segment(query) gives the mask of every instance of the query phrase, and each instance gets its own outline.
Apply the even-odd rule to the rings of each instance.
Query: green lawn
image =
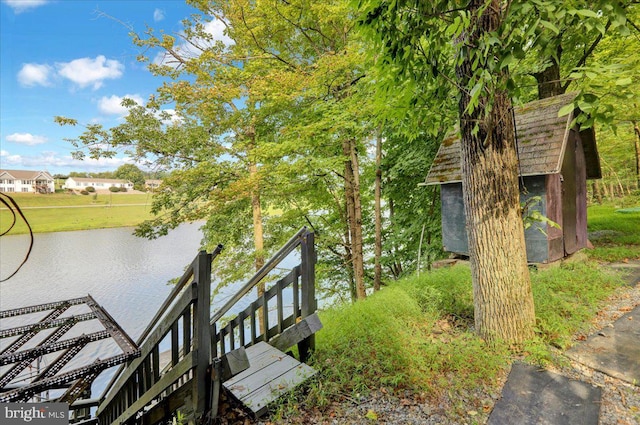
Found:
[[[623,261],[627,259],[640,259],[640,213],[637,209],[640,205],[640,200],[622,200],[618,202],[599,205],[592,205],[588,207],[588,223],[589,239],[593,244],[595,248],[587,252],[591,258],[602,261]]]
[[[145,194],[99,194],[81,195],[59,194],[42,195],[36,194],[12,194],[12,197],[21,208],[32,229],[36,233],[134,226],[153,217],[150,213],[151,195]],[[0,211],[0,229],[4,232],[11,224],[13,220],[12,215],[9,210],[4,207]],[[23,220],[18,215],[16,224],[9,234],[20,234],[29,232]]]

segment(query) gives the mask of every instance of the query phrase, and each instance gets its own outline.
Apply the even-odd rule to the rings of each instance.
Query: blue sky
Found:
[[[182,27],[180,21],[196,11],[183,1],[167,0],[1,0],[0,7],[0,168],[11,169],[46,170],[53,174],[65,174],[71,171],[112,171],[130,159],[120,156],[113,159],[76,161],[71,158],[72,145],[62,139],[76,137],[81,133],[82,127],[61,127],[52,120],[58,115],[77,119],[81,124],[100,123],[109,128],[121,121],[124,112],[120,104],[123,97],[130,97],[142,103],[162,82],[148,72],[145,65],[135,60],[142,50],[132,44],[127,25],[142,35],[147,25],[171,34],[178,33]],[[210,31],[217,37],[221,37],[221,26],[213,22]],[[158,52],[146,52],[152,58]]]

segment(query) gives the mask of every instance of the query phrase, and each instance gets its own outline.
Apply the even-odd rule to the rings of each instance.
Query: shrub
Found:
[[[95,192],[95,188],[91,186],[89,186],[85,188],[86,191],[91,193]]]
[[[81,190],[80,193],[80,194],[84,195],[88,195],[89,193],[89,192],[85,190]]]
[[[127,192],[127,188],[125,187],[120,187],[120,192]]]
[[[110,186],[112,187],[109,187],[109,191],[112,192],[119,192],[120,188],[114,186]]]

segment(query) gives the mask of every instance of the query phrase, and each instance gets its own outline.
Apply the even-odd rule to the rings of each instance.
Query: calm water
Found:
[[[132,236],[133,228],[102,229],[98,230],[36,234],[33,249],[28,261],[14,277],[0,284],[0,310],[3,310],[90,295],[109,312],[125,331],[135,340],[141,333],[171,290],[168,280],[181,276],[185,268],[198,253],[202,237],[198,224],[185,224],[164,237],[152,241]],[[28,248],[29,238],[25,235],[0,237],[0,276],[5,279],[22,260]],[[106,340],[87,345],[76,357],[85,363],[87,359],[104,358],[120,352],[112,341]],[[75,336],[84,332],[92,332],[102,329],[95,320],[76,325],[63,339]],[[23,324],[24,317],[4,319],[0,327],[4,329]],[[101,375],[94,386],[94,391],[101,389],[115,367]],[[88,311],[79,306],[69,309],[65,316]],[[12,338],[0,339],[0,350],[11,342]],[[73,361],[64,370],[77,367]],[[53,360],[45,357],[45,364]]]
[[[202,235],[198,224],[184,224],[160,239],[148,240],[134,237],[132,228],[123,228],[41,234],[35,234],[34,246],[28,261],[14,277],[0,284],[0,310],[4,310],[90,295],[105,308],[131,338],[136,341],[173,287],[167,283],[172,279],[180,277],[199,251]],[[0,237],[0,276],[4,278],[14,271],[26,254],[29,238],[25,235]],[[75,368],[99,358],[103,359],[121,352],[111,339],[88,344],[63,371]],[[95,319],[77,324],[62,339],[68,338],[104,329]],[[25,324],[25,318],[32,323],[49,313],[45,312],[32,315],[3,319],[0,328],[4,329]],[[212,310],[223,305],[238,289],[239,284],[222,289],[213,301]],[[102,373],[93,385],[93,396],[99,396],[116,367]],[[85,306],[75,306],[65,312],[62,317],[89,312]],[[248,295],[231,311],[239,311],[250,303],[255,295]],[[300,260],[297,252],[285,260],[286,268],[291,267]],[[30,348],[38,343],[48,334],[40,331],[40,335],[22,348]],[[0,351],[15,339],[15,338],[0,339]],[[56,359],[53,353],[43,359],[44,366]],[[224,261],[224,253],[215,261]],[[7,368],[0,368],[1,375]],[[285,294],[288,303],[291,296]]]
[[[198,224],[185,224],[164,237],[152,241],[132,236],[133,228],[102,229],[98,230],[36,234],[33,249],[28,261],[14,277],[0,284],[0,310],[8,309],[90,295],[112,315],[134,339],[139,335],[171,289],[167,283],[170,279],[181,276],[185,268],[198,253],[202,237]],[[0,275],[4,278],[9,275],[22,260],[28,247],[28,235],[0,237]]]

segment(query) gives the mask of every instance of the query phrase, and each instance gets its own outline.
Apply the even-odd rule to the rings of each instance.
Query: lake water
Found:
[[[101,229],[97,230],[35,234],[33,249],[28,261],[14,277],[0,284],[0,310],[3,310],[90,295],[109,312],[134,340],[140,334],[170,291],[169,280],[181,276],[185,268],[198,253],[202,237],[198,224],[184,224],[166,236],[153,241],[132,236],[133,228]],[[28,249],[29,237],[25,235],[0,237],[0,277],[5,278],[19,265]]]
[[[181,276],[199,251],[202,238],[199,224],[184,224],[157,240],[148,240],[132,236],[133,228],[123,228],[39,234],[34,234],[34,246],[28,261],[14,277],[0,284],[0,310],[5,310],[91,295],[116,321],[133,340],[137,340],[171,290],[170,280]],[[0,277],[4,279],[14,271],[26,254],[29,242],[27,234],[0,237]],[[88,344],[63,371],[75,368],[99,358],[105,358],[121,352],[111,339]],[[61,339],[65,339],[103,329],[95,319],[78,324]],[[47,312],[32,315],[3,319],[0,328],[4,329],[25,324],[25,318],[33,322],[42,318]],[[102,373],[93,385],[93,395],[98,396],[116,369],[112,368]],[[212,309],[223,305],[239,285],[222,289],[213,301]],[[62,317],[89,312],[87,307],[75,306],[65,312]],[[22,348],[30,348],[42,340],[48,332],[43,332]],[[13,341],[16,337],[0,339],[0,351]],[[249,296],[236,305],[235,311],[244,308],[251,300]],[[296,253],[284,263],[293,266],[300,259]],[[59,353],[46,356],[43,360],[44,366],[54,360]],[[224,261],[224,252],[213,262]],[[7,370],[0,367],[0,375]]]
[[[123,228],[39,234],[35,234],[33,249],[27,262],[14,277],[0,284],[0,310],[4,310],[91,295],[100,305],[106,309],[132,339],[136,340],[152,318],[172,288],[168,283],[172,279],[181,276],[185,268],[199,252],[202,235],[199,224],[184,224],[160,239],[148,240],[132,236],[133,228]],[[23,259],[28,249],[29,238],[26,234],[0,237],[0,276],[4,278],[11,274]],[[120,352],[117,346],[110,339],[88,344],[63,371],[88,363],[98,357],[103,359]],[[94,332],[103,328],[94,320],[78,324],[61,339],[66,339],[84,333]],[[94,397],[100,393],[117,368],[112,368],[102,373],[94,384]],[[3,319],[1,329],[23,325],[26,318],[33,321],[34,315]],[[83,313],[89,310],[85,307],[77,306],[69,309],[63,316]],[[0,339],[0,351],[14,340],[13,338]],[[36,338],[23,348],[29,348],[40,341],[47,333],[41,331],[42,337]],[[44,365],[56,358],[53,354],[43,360]]]

